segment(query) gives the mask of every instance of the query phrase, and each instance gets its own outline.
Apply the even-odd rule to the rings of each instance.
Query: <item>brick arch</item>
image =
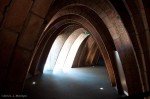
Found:
[[[91,47],[93,43],[94,41],[95,43],[95,41],[91,35],[88,35],[90,36],[86,38],[86,41],[85,39],[83,43],[82,41],[82,45],[80,46],[78,51],[75,57],[73,64],[73,68],[76,67],[93,66],[92,65],[92,64],[95,65],[96,65],[96,61],[94,64],[92,63],[87,65],[86,61],[88,60],[86,59],[90,50],[95,50],[91,48]],[[96,55],[99,56],[99,54]]]
[[[80,27],[78,27],[75,25],[70,25],[68,26],[67,27],[63,29],[63,32],[62,30],[60,34],[59,32],[59,34],[55,40],[51,48],[46,62],[44,68],[46,70],[53,70],[55,66],[57,61],[60,54],[61,53],[63,53],[61,51],[65,43],[69,36],[70,37],[74,31],[75,30],[79,28]]]
[[[147,81],[149,85],[150,84],[150,76],[149,77],[150,73],[148,70],[150,70],[149,63],[150,65],[150,55],[149,57],[150,53],[150,16],[149,12],[150,14],[150,9],[149,4],[150,6],[150,1],[148,0],[138,0],[143,3],[141,4],[142,6],[141,8],[140,6],[141,14],[145,28],[146,37],[148,45],[148,51],[147,51],[144,53],[146,66],[147,72],[148,81]],[[150,89],[150,85],[149,86],[149,90]]]
[[[64,29],[73,27],[73,30],[72,31],[75,29],[79,28],[80,26],[73,23],[67,23],[62,25],[63,22],[58,23],[56,24],[57,26],[57,28],[55,28],[55,25],[48,31],[43,35],[41,36],[44,36],[40,38],[38,43],[34,51],[34,53],[32,57],[32,59],[30,65],[30,72],[33,74],[35,74],[36,70],[40,70],[40,72],[43,72],[44,65],[48,54],[51,47],[54,41],[58,34],[64,30]],[[44,52],[45,54],[42,53]],[[52,36],[52,40],[51,38]]]
[[[32,63],[44,65],[45,55],[39,51],[46,51],[49,49],[42,49],[47,43],[47,46],[52,44],[53,42],[48,43],[48,37],[54,36],[52,40],[56,37],[58,33],[66,27],[75,24],[80,24],[80,27],[84,27],[86,29],[91,32],[99,31],[103,31],[107,33],[96,35],[100,33],[95,32],[97,33],[93,34],[99,43],[106,45],[101,48],[106,47],[107,49],[111,49],[104,52],[107,53],[109,52],[111,61],[115,64],[113,56],[112,49],[116,49],[118,52],[121,60],[122,66],[120,65],[118,66],[119,72],[122,69],[126,77],[121,77],[121,81],[125,81],[128,83],[126,85],[122,84],[124,90],[128,91],[129,95],[140,93],[142,90],[141,86],[143,85],[146,89],[145,82],[150,83],[149,65],[150,47],[149,43],[150,39],[149,33],[150,19],[150,10],[149,6],[150,2],[149,0],[114,0],[89,0],[91,1],[83,0],[65,0],[10,0],[12,1],[0,0],[0,22],[1,34],[0,38],[1,46],[1,55],[0,59],[3,60],[0,62],[1,66],[1,78],[0,87],[5,90],[11,93],[19,93],[21,90],[24,83],[25,78],[28,71],[29,63],[31,67]],[[49,21],[59,12],[61,12],[65,9],[70,7],[74,6],[73,10],[76,11],[71,14],[71,9],[66,10],[64,14],[66,18],[69,18],[69,20],[61,19],[57,22],[51,25],[46,31],[42,32],[43,28],[47,22],[47,20]],[[115,47],[110,46],[108,46],[114,44],[106,41],[112,38],[114,43]],[[76,7],[78,6],[84,9],[83,13],[78,13],[81,11]],[[56,33],[56,35],[52,35],[47,32]],[[102,26],[107,29],[98,29]],[[90,11],[95,14],[88,15]],[[105,58],[106,61],[110,61],[109,58]],[[140,14],[139,15],[136,20],[136,14]],[[99,21],[100,18],[102,21],[99,25]],[[141,33],[140,36],[135,33]],[[115,74],[117,80],[118,74]],[[145,75],[149,76],[147,81],[147,79]],[[94,17],[99,18],[94,20]],[[98,40],[101,36],[100,42]],[[141,84],[141,77],[143,81]],[[77,16],[77,13],[81,15]],[[106,35],[112,35],[107,37]],[[30,64],[30,58],[32,62]],[[144,28],[146,30],[141,30]],[[37,68],[42,68],[41,66]],[[47,11],[48,13],[46,17]],[[46,39],[44,42],[44,38]]]
[[[68,45],[68,44],[71,45],[67,54],[67,56],[65,60],[63,65],[61,66],[63,66],[63,70],[67,70],[72,67],[74,60],[78,50],[79,50],[79,48],[83,42],[89,35],[90,34],[85,34],[85,32],[87,32],[84,28],[81,28],[77,29],[73,32],[72,32],[70,36],[65,43],[67,44],[67,50],[69,46]],[[72,44],[69,43],[72,42]],[[66,48],[65,51],[67,51]],[[63,52],[61,53],[65,54]],[[64,57],[65,55],[62,56]]]
[[[98,30],[101,31],[105,31],[106,34],[100,34],[101,38],[103,39],[102,42],[104,42],[106,48],[107,48],[111,47],[107,45],[114,45],[112,44],[114,43],[105,41],[106,40],[111,40],[107,38],[111,37],[110,36],[106,37],[107,31],[107,28],[109,32],[109,35],[111,35],[111,36],[121,59],[122,63],[122,65],[121,67],[125,75],[125,77],[120,77],[124,79],[120,79],[123,81],[126,81],[126,85],[122,82],[123,89],[130,94],[134,94],[138,93],[142,91],[141,86],[142,86],[140,78],[140,76],[138,68],[138,64],[136,60],[136,57],[134,53],[133,45],[126,29],[120,17],[120,16],[111,4],[110,2],[104,1],[99,1],[96,6],[93,2],[89,1],[90,2],[84,2],[84,0],[83,0],[79,2],[75,0],[76,1],[72,1],[65,3],[59,8],[58,12],[63,12],[61,13],[55,13],[54,18],[53,20],[53,17],[49,17],[52,21],[62,16],[65,16],[65,18],[67,14],[78,15],[83,17],[90,21],[90,24],[95,25],[93,26],[97,29],[101,27],[97,25],[99,22],[102,24],[99,24],[100,25],[105,28],[106,27],[107,27],[106,31],[105,29]],[[68,7],[68,10],[66,6],[71,7],[73,4],[73,7],[72,12]],[[84,11],[80,11],[77,7],[82,7],[80,8],[85,9]],[[95,20],[90,17],[96,17],[96,18],[98,21],[94,23]],[[109,50],[108,50],[111,58],[112,52]],[[136,73],[134,73],[128,72],[128,70],[129,70]],[[129,86],[135,86],[134,89]],[[88,16],[89,12],[92,16]],[[129,66],[132,64],[134,64],[134,66]],[[83,8],[83,5],[87,5],[85,6]],[[96,12],[96,15],[94,15],[95,13],[93,12]],[[112,57],[111,59],[114,61],[114,60]],[[139,82],[137,83],[132,83],[134,82]],[[103,25],[103,22],[104,22],[105,25]],[[101,23],[100,20],[101,19],[102,21]],[[63,9],[66,8],[66,10]],[[48,23],[51,24],[51,23],[52,22]],[[125,54],[123,53],[126,52]],[[135,87],[138,86],[140,87]],[[97,17],[95,16],[99,16]],[[89,26],[88,28],[90,28]],[[105,60],[106,62],[106,59]],[[120,69],[120,66],[119,67]]]
[[[102,41],[100,41],[100,36],[99,38],[98,36],[99,39],[96,40],[99,40],[99,41],[96,42],[99,42],[99,46],[102,51],[103,49],[102,53],[105,53],[105,57],[106,61],[105,59],[107,65],[109,66],[107,67],[110,78],[112,82],[112,85],[115,86],[116,85],[115,80],[116,82],[114,75],[113,68],[110,66],[112,66],[108,55],[107,56],[107,51],[106,51],[104,46],[103,45]],[[89,24],[85,21],[88,21],[82,17],[81,18],[79,17],[81,16],[73,15],[66,15],[68,16],[64,16],[58,19],[58,20],[62,19],[73,20],[77,20],[75,21],[79,24],[82,24],[83,27],[86,23],[86,25]],[[90,32],[96,33],[96,29],[94,32],[93,29],[89,29],[92,27],[90,26],[86,27],[83,28],[85,28]],[[82,18],[84,19],[84,21],[81,19]]]
[[[106,61],[107,61],[106,64],[108,64],[109,67],[107,67],[108,68],[108,71],[112,82],[112,85],[115,86],[115,78],[113,73],[114,73],[112,69],[110,60],[109,60],[109,56],[107,56],[107,53],[106,50],[104,50],[105,49],[105,47],[100,47],[100,48],[103,48],[104,51],[106,55],[105,57],[108,57]],[[85,23],[86,25],[87,23],[84,22],[84,23],[81,23],[81,21],[79,17],[76,18],[75,16],[73,16],[75,19],[74,20],[77,20],[79,18],[78,23],[83,24]],[[69,17],[73,17],[69,15],[69,16],[66,16],[61,19],[66,18],[68,20],[68,23],[72,18],[69,18]],[[99,44],[99,46],[102,46],[102,43],[101,44]],[[40,66],[43,66],[43,64],[40,65]],[[45,58],[41,58],[46,60]],[[44,63],[44,62],[40,62],[40,63]],[[62,23],[65,23],[65,22],[62,22]],[[92,32],[95,32],[95,31],[92,31]],[[59,18],[58,20],[60,20]],[[57,27],[59,27],[56,25]],[[41,46],[40,48],[42,48]],[[38,51],[39,53],[40,51]],[[85,27],[85,28],[88,29]],[[42,36],[44,35],[44,34]],[[85,21],[86,21],[86,20]],[[59,21],[58,22],[59,22]],[[53,26],[53,25],[52,26]],[[47,36],[46,36],[47,37]],[[42,38],[42,37],[41,38]],[[45,52],[45,51],[44,51]]]
[[[91,48],[89,49],[95,49],[93,50],[89,50],[89,54],[88,52],[85,62],[87,66],[89,65],[93,65],[91,64],[94,56],[94,54],[97,48],[97,44],[98,43],[94,42],[91,44]],[[92,54],[92,58],[91,56]]]
[[[139,66],[139,70],[140,72],[143,85],[143,91],[148,91],[149,89],[149,83],[147,82],[150,82],[150,78],[148,76],[149,72],[146,71],[146,72],[142,70],[147,70],[149,69],[149,65],[150,63],[148,58],[147,57],[147,56],[149,52],[149,48],[150,42],[149,44],[150,38],[150,36],[148,36],[149,31],[148,26],[148,25],[145,20],[146,20],[146,16],[144,12],[145,11],[143,7],[144,7],[144,6],[141,0],[138,0],[136,3],[134,0],[132,1],[124,1],[124,3],[126,6],[131,18],[131,21],[134,27],[133,26],[134,30],[133,33],[130,35],[134,35],[135,37],[134,39],[132,37],[132,41],[133,40],[137,40],[138,45],[133,44],[134,46],[135,54],[136,54]],[[134,10],[133,8],[134,6]]]
[[[149,81],[150,81],[148,77],[149,74],[150,73],[144,70],[149,70],[149,66],[150,62],[148,56],[149,51],[148,51],[150,47],[148,46],[150,45],[149,42],[150,40],[149,31],[148,20],[150,19],[145,16],[150,15],[146,12],[148,11],[147,8],[149,7],[143,7],[145,6],[144,3],[146,3],[146,5],[149,5],[150,2],[147,0],[134,0],[130,1],[128,0],[116,2],[115,0],[111,0],[110,2],[111,2],[119,14],[128,32],[128,34],[132,43],[135,54],[137,60],[140,77],[142,84],[142,90],[144,91],[148,91],[149,89]]]
[[[86,30],[82,28],[77,28],[79,29],[74,30],[66,40],[63,46],[59,55],[57,59],[57,61],[55,65],[54,70],[58,69],[57,70],[59,69],[62,70],[64,66],[65,67],[67,65],[64,65],[68,62],[70,62],[66,60],[68,59],[66,58],[70,57],[69,52],[70,52],[73,45],[73,44],[78,37],[79,36],[80,36],[83,31],[87,31]],[[71,61],[73,60],[69,60]]]

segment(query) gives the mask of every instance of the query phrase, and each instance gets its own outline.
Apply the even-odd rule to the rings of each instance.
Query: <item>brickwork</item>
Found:
[[[0,39],[0,53],[1,53],[0,57],[1,61],[0,62],[1,68],[0,68],[2,72],[0,74],[4,76],[0,76],[2,80],[2,82],[0,84],[0,89],[7,92],[12,93],[17,93],[22,90],[24,81],[28,70],[31,57],[31,56],[33,52],[28,51],[34,49],[39,36],[39,35],[44,19],[43,19],[46,14],[46,10],[48,11],[48,6],[45,10],[45,13],[41,13],[44,14],[40,16],[34,14],[34,10],[33,12],[32,10],[34,2],[31,0],[1,0],[0,3],[0,22],[3,22],[1,26],[2,26]],[[19,83],[17,88],[18,88],[16,92],[13,92],[15,84],[16,84]],[[35,7],[34,9],[38,14],[38,12]],[[4,83],[7,83],[6,86],[3,86]],[[43,16],[43,18],[40,17]],[[4,87],[4,89],[1,88]],[[5,82],[8,81],[10,82]]]
[[[36,44],[35,44],[39,36],[39,33],[42,26],[44,20],[41,18],[33,14],[32,14],[28,17],[30,18],[27,24],[26,23],[26,27],[25,27],[23,32],[20,38],[19,39],[19,46],[23,47],[30,50],[33,50]]]
[[[33,12],[43,18],[45,18],[45,17],[48,12],[50,6],[53,2],[53,0],[35,0],[34,4],[32,8],[32,12]]]
[[[66,3],[66,0],[1,0],[0,2],[0,91],[3,90],[10,93],[18,93],[22,90],[25,79],[27,74],[30,67],[33,74],[37,69],[38,71],[40,67],[41,73],[45,62],[48,52],[57,36],[62,30],[68,26],[73,24],[77,24],[85,29],[90,32],[98,47],[105,61],[106,65],[112,84],[114,85],[122,83],[122,88],[127,91],[131,95],[136,94],[144,91],[148,91],[149,87],[150,78],[149,67],[150,57],[149,59],[150,47],[149,43],[150,39],[149,31],[150,21],[150,6],[149,8],[150,0],[126,0],[122,1],[108,0],[97,0],[93,1],[81,0],[68,0]],[[114,51],[118,51],[121,60],[122,66],[120,68],[116,67],[116,63],[115,59],[113,55]],[[78,64],[82,66],[82,59],[84,62],[87,57],[85,54],[89,50],[85,47],[83,47],[85,52],[80,56],[80,60],[78,60]],[[45,33],[43,33],[43,29],[46,23],[48,27]],[[90,63],[91,64],[94,57],[89,55]],[[125,84],[118,79],[125,80]],[[125,77],[123,79],[122,76],[124,73]],[[122,69],[123,72],[117,72]],[[52,22],[48,24],[48,22]],[[4,87],[4,83],[6,83]],[[144,89],[142,89],[144,85]]]
[[[15,43],[16,45],[16,40],[18,36],[18,34],[9,30],[5,29],[4,29],[0,31],[1,32],[0,41],[0,46],[1,44],[0,49],[0,56],[1,54],[0,61],[1,59],[0,64],[0,66],[3,67],[8,67],[8,65],[10,61],[11,55],[14,49]]]
[[[32,0],[15,0],[9,9],[7,13],[6,17],[4,21],[4,26],[13,30],[17,32],[20,32],[22,28],[26,18],[31,7],[33,2]]]

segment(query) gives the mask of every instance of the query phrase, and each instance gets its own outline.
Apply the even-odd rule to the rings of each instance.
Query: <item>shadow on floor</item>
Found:
[[[66,72],[59,71],[54,73],[51,71],[46,71],[43,75],[39,75],[31,78],[27,80],[26,81],[23,93],[27,95],[29,99],[114,99],[122,97],[116,93],[118,92],[111,86],[106,69],[103,65],[102,67],[91,67],[77,68],[73,68]]]

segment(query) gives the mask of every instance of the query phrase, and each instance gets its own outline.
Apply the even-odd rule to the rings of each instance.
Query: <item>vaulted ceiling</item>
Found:
[[[116,86],[118,90],[131,95],[147,91],[149,91],[150,75],[149,68],[150,60],[150,34],[149,30],[150,24],[150,1],[148,0],[84,0],[18,0],[1,0],[0,3],[0,57],[0,74],[1,80],[0,87],[7,92],[14,93],[21,92],[25,80],[27,75],[30,74],[34,75],[38,72],[42,72],[49,52],[55,40],[61,33],[69,30],[70,34],[79,29],[82,28],[86,31],[89,32],[95,43],[96,47],[91,48],[91,52],[97,47],[99,54],[104,59],[105,63],[112,85],[112,86]],[[84,57],[79,59],[75,58],[75,62],[73,64],[80,61],[85,59],[89,60],[92,54],[88,54],[86,58]],[[84,50],[84,43],[80,46]],[[15,92],[12,90],[15,89]]]

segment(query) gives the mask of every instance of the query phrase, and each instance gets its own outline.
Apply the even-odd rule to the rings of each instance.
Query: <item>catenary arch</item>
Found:
[[[88,32],[86,30],[82,28],[82,30],[78,31],[75,32],[80,32],[80,34],[75,40],[72,45],[70,49],[67,57],[65,61],[64,68],[64,70],[68,70],[69,68],[73,67],[73,64],[78,51],[81,45],[84,41],[84,40],[88,40],[86,38],[90,36],[91,35],[86,33]]]
[[[138,66],[141,78],[143,85],[142,83],[143,89],[143,91],[145,91],[149,90],[149,86],[148,83],[149,77],[147,75],[150,73],[143,71],[149,69],[149,60],[150,59],[146,58],[149,52],[148,49],[149,45],[150,37],[148,33],[149,33],[148,25],[147,20],[148,22],[149,18],[145,16],[150,15],[146,12],[149,11],[144,9],[147,9],[147,5],[149,5],[149,1],[147,0],[128,0],[120,1],[110,0],[111,3],[115,8],[119,14],[128,32],[128,34],[130,38],[133,45],[133,46],[138,64]],[[146,4],[146,5],[143,4],[147,3]]]
[[[80,28],[78,27],[82,27],[80,26],[75,24],[74,21],[70,21],[70,19],[68,23],[65,21],[62,21],[54,25],[47,31],[43,33],[39,39],[33,54],[32,59],[30,65],[30,72],[31,74],[35,74],[35,72],[39,70],[41,72],[43,72],[43,67],[47,58],[47,56],[52,45],[54,41],[60,32],[61,33],[64,29],[68,28],[71,28],[72,26],[74,27],[72,31],[69,32],[71,32],[75,29]],[[62,23],[63,23],[65,22],[65,24],[62,25]]]
[[[79,25],[77,25],[73,24],[75,25],[70,25],[63,29],[64,30],[60,33],[59,34],[57,38],[55,40],[50,50],[50,52],[48,56],[47,60],[45,64],[45,67],[44,68],[48,70],[53,70],[57,62],[58,58],[60,54],[61,52],[62,54],[61,50],[63,47],[66,41],[71,34],[72,36],[72,34],[74,31],[75,30],[79,28]]]
[[[111,81],[112,81],[112,85],[115,86],[116,84],[115,80],[116,82],[116,80],[114,76],[114,72],[112,66],[112,62],[111,64],[110,58],[111,57],[114,57],[110,55],[111,56],[109,57],[109,55],[107,53],[108,53],[106,49],[105,50],[105,46],[101,46],[103,45],[103,41],[100,41],[101,40],[100,35],[97,39],[98,41],[96,41],[100,44],[98,44],[100,47],[100,49],[104,50],[100,52],[105,54],[103,54],[105,60],[106,66],[107,64],[107,68]],[[85,25],[89,27],[87,28],[89,29],[93,26],[88,26],[88,24],[89,23],[85,23],[86,21],[83,17],[81,17],[85,20],[84,25]],[[62,16],[62,20],[64,18],[70,19],[68,18],[72,16],[70,13],[70,15],[63,17]],[[74,16],[75,19],[79,21],[79,23],[83,21],[83,20],[78,19],[80,18],[75,18]],[[93,29],[90,30],[94,33],[96,33],[98,32],[94,32],[97,30],[93,31]],[[59,20],[58,23],[60,20],[61,18],[57,19]],[[97,37],[96,34],[95,35],[95,37]],[[74,18],[69,18],[72,19]],[[104,40],[107,41],[108,41],[108,40]],[[112,43],[111,46],[113,45]],[[119,85],[118,82],[117,84]],[[53,26],[52,24],[51,26]],[[105,38],[104,36],[103,38]],[[112,39],[108,39],[110,40]],[[105,43],[106,45],[106,42]]]
[[[140,92],[141,83],[140,82],[138,73],[137,64],[133,50],[133,46],[131,42],[127,32],[124,26],[124,25],[121,20],[120,17],[113,8],[111,10],[107,9],[103,9],[103,8],[106,3],[109,9],[110,6],[110,8],[112,7],[110,4],[106,2],[101,8],[102,9],[98,9],[100,5],[98,2],[99,6],[92,5],[92,2],[86,4],[86,2],[81,2],[83,3],[87,6],[89,6],[86,8],[90,8],[94,9],[93,11],[97,14],[99,18],[98,19],[101,19],[106,24],[102,27],[106,26],[109,31],[109,32],[113,39],[113,41],[115,45],[121,59],[123,67],[125,74],[127,84],[126,87],[128,88],[124,88],[129,94],[133,94],[137,92]],[[76,22],[82,24],[87,30],[92,31],[91,33],[94,33],[94,31],[98,30],[101,31],[98,28],[102,25],[93,22],[97,20],[97,19],[96,17],[96,20],[92,19],[91,19],[87,16],[86,16],[83,15],[87,13],[79,13],[82,15],[80,15],[83,19],[73,18],[73,14],[78,15],[74,13],[72,13],[69,15],[66,10],[66,14],[65,14],[61,16],[65,16],[67,18],[71,17],[70,20],[80,20],[81,22],[80,22]],[[100,34],[101,38],[99,39],[104,39],[100,42],[104,44],[105,44],[104,48],[109,48],[108,44],[113,44],[104,40],[110,40],[106,36],[108,34]],[[87,20],[91,21],[87,24],[84,24],[80,23],[86,18]],[[98,39],[98,37],[94,37],[97,35],[92,34],[97,43],[101,41],[97,41]],[[101,54],[102,52],[105,61],[109,61],[104,56],[105,55],[103,51],[101,50]],[[110,54],[112,58],[108,59],[114,60],[113,57],[113,55],[110,51]],[[133,72],[132,74],[127,71],[130,70]],[[128,63],[132,64],[134,66],[130,66]],[[51,27],[53,23],[50,23]],[[97,29],[90,28],[93,27]],[[138,83],[138,88],[136,88],[137,86]],[[92,16],[94,15],[90,13]],[[70,2],[73,3],[74,1]],[[67,5],[66,3],[65,7]],[[83,17],[83,16],[86,17],[84,18]],[[61,17],[60,20],[62,20]],[[49,30],[49,29],[50,28],[46,29]],[[126,47],[126,48],[124,47],[125,45]],[[108,51],[105,52],[108,53]],[[136,87],[133,87],[134,85]],[[135,82],[137,83],[132,83]],[[104,0],[103,2],[105,2]],[[97,25],[101,25],[99,26]],[[102,35],[106,35],[104,36]],[[100,48],[102,49],[102,47]],[[106,66],[108,66],[107,64]],[[115,71],[114,73],[116,73]],[[132,87],[130,87],[131,85]],[[100,11],[102,12],[99,12]],[[106,30],[105,31],[106,33]],[[108,39],[105,39],[106,38]],[[125,52],[127,53],[124,53]],[[129,75],[131,76],[128,76]],[[130,78],[127,78],[128,77]],[[132,79],[133,78],[135,79]],[[133,89],[130,89],[131,88]],[[137,89],[139,90],[136,90]]]
[[[55,14],[59,14],[54,17],[54,18],[59,17],[63,14],[64,15],[68,13],[66,12],[73,14],[79,14],[83,16],[83,13],[86,12],[88,12],[89,15],[89,9],[86,11],[87,10],[82,11],[79,9],[77,10],[75,6],[79,6],[83,9],[81,6],[85,5],[88,7],[86,8],[92,8],[93,11],[96,12],[99,17],[100,18],[102,19],[109,31],[112,37],[120,57],[123,65],[121,68],[123,68],[123,71],[121,72],[125,72],[125,77],[120,77],[125,79],[121,79],[121,81],[125,81],[126,81],[126,85],[124,82],[122,82],[125,92],[126,90],[129,94],[133,94],[136,93],[133,88],[131,89],[130,89],[131,87],[129,86],[135,86],[135,88],[136,90],[140,92],[141,90],[141,86],[137,87],[139,88],[136,87],[137,85],[141,85],[141,78],[139,77],[140,75],[138,67],[138,64],[136,60],[136,55],[135,57],[133,46],[127,31],[123,24],[119,15],[116,11],[111,5],[110,3],[106,1],[105,3],[103,0],[103,5],[101,6],[100,7],[101,3],[98,3],[98,6],[91,3],[86,4],[86,2],[81,2],[81,4],[76,3],[74,4],[70,3],[70,5],[69,4],[66,6],[70,7],[70,8],[66,9],[63,13],[57,13]],[[70,9],[72,8],[69,6],[72,5],[74,6],[72,12]],[[93,16],[92,12],[90,12],[90,15],[92,15],[92,17],[96,17],[97,16]],[[134,73],[128,72],[128,70],[133,70],[131,71],[136,73]],[[127,63],[131,63],[135,65],[133,66],[129,66],[132,65]],[[132,83],[136,81],[135,80],[140,84],[135,83],[135,84]],[[63,8],[58,12],[62,12],[60,11],[65,8]],[[94,20],[90,20],[90,22],[92,21]],[[123,53],[126,52],[126,54]],[[128,76],[129,74],[130,76],[130,77]],[[88,17],[87,15],[86,18]],[[94,18],[97,19],[99,18]],[[68,7],[64,7],[66,8]],[[52,20],[53,22],[53,19]],[[107,39],[108,41],[108,38]],[[110,45],[110,42],[109,43]],[[124,47],[125,46],[127,47]]]
[[[99,46],[102,46],[99,48],[103,49],[103,53],[105,53],[106,54],[105,57],[106,61],[105,59],[106,63],[107,65],[108,63],[108,67],[107,67],[109,75],[111,79],[113,87],[115,85],[115,81],[114,74],[112,73],[114,73],[111,66],[111,62],[108,61],[110,61],[109,56],[107,56],[107,53],[104,46],[102,47],[103,44],[102,41],[96,41],[99,42]],[[69,15],[68,16],[62,17],[62,19],[65,18],[68,20],[68,18],[70,22],[71,19],[77,20],[75,21],[78,21],[78,23],[84,22],[84,23],[81,24],[86,25],[84,24],[88,25],[88,23],[86,23],[87,19],[86,21],[83,17],[81,17],[82,18],[85,20],[84,21],[80,19],[80,18],[79,16],[75,15],[77,16],[73,15],[75,16]],[[92,28],[90,32],[94,32],[93,33],[95,32],[96,34],[96,31],[92,31],[94,30]],[[43,62],[39,62],[41,63],[40,67],[41,66],[45,63]],[[92,27],[90,26],[87,28],[89,29]],[[63,21],[62,23],[67,23]],[[97,40],[102,40],[100,38]],[[58,23],[56,26],[58,27]],[[42,51],[38,51],[36,52],[40,52]],[[43,51],[44,53],[47,51]],[[61,22],[59,21],[58,21],[59,23]],[[53,30],[53,29],[54,28],[50,29]],[[43,47],[39,47],[42,48],[43,48]],[[46,58],[41,58],[44,59]],[[59,18],[58,20],[60,20]],[[47,35],[46,37],[48,37]],[[43,46],[43,44],[41,45]],[[45,38],[44,39],[45,41]]]
[[[82,28],[81,28],[74,30],[71,34],[66,40],[63,46],[59,55],[57,59],[57,62],[56,62],[54,70],[58,69],[56,70],[60,69],[61,70],[67,65],[64,65],[68,62],[71,62],[73,59],[72,60],[70,56],[72,55],[69,55],[69,53],[73,45],[73,44],[78,37],[79,37],[81,33],[85,32],[86,30]],[[70,60],[67,61],[67,58],[70,57]],[[76,53],[74,52],[76,51],[72,52],[72,53]]]
[[[105,35],[103,34],[100,35],[104,37],[102,37],[103,39],[103,41],[101,41],[102,43],[105,39],[105,43],[109,52],[108,53],[111,54],[113,53],[111,52],[115,50],[115,49],[112,39],[110,36],[110,35],[107,30],[105,26],[102,22],[103,21],[99,20],[101,24],[98,24],[101,28],[100,30],[99,27],[96,26],[96,24],[97,23],[94,23],[93,20],[95,19],[90,19],[91,17],[89,16],[87,17],[86,15],[89,15],[87,13],[83,13],[79,12],[80,13],[75,13],[74,15],[78,15],[81,16],[82,14],[82,16],[86,16],[86,18],[89,18],[87,19],[91,21],[89,22],[93,22],[92,25],[93,24],[95,24],[95,27],[98,27],[96,28],[100,31],[99,32],[101,31],[101,33],[105,33]],[[112,63],[107,61],[110,61],[109,57],[113,58],[113,55],[109,55],[107,58],[107,52],[106,51],[104,47],[103,51],[106,52],[106,53],[102,55],[104,56],[105,55],[105,57],[104,57],[106,62],[105,63],[110,66],[106,67],[108,68],[108,72],[111,71],[111,73],[112,71],[111,76],[113,76],[113,72],[114,73],[111,66],[110,65],[114,64],[112,60]],[[64,18],[67,17],[65,14],[65,17],[63,15],[63,13],[59,14],[63,16],[63,17],[59,18],[61,17],[58,15],[57,15],[53,17],[57,19],[57,20],[52,19],[54,23]],[[83,6],[82,9],[83,11],[81,12],[88,10],[93,17],[95,13],[88,9]],[[78,5],[77,8],[77,10],[73,12],[76,12],[80,9]],[[49,24],[51,24],[49,25],[53,24],[51,20]],[[70,16],[74,14],[72,12],[69,16]],[[116,71],[117,72],[116,68],[114,66],[114,68]],[[75,7],[72,7],[68,9],[74,8]],[[97,18],[95,14],[95,16],[97,19],[98,17],[97,15]],[[96,35],[95,33],[95,37],[98,37]],[[66,15],[68,13],[65,12]],[[107,36],[107,40],[106,37],[105,36]],[[99,42],[100,43],[100,41],[96,41]],[[101,44],[99,44],[100,45],[101,47]],[[58,18],[57,16],[58,16],[59,16]],[[96,19],[95,21],[97,21]],[[88,28],[90,28],[89,26]],[[102,53],[104,52],[100,52]],[[115,81],[114,79],[113,81]]]
[[[78,23],[80,23],[81,24],[81,22],[84,22],[84,23],[82,23],[84,25],[86,24],[87,27],[88,23],[86,23],[87,20],[84,19],[83,17],[81,17],[82,18],[84,19],[84,21],[80,19],[80,17],[76,15],[73,15],[73,16],[72,15],[68,15],[68,16],[62,17],[63,20],[65,18],[68,20],[68,19],[73,19],[79,22]],[[102,41],[96,41],[99,42],[99,46],[102,46],[100,47],[101,49],[103,48],[103,51],[104,51],[103,53],[105,52],[106,53],[105,58],[106,59],[106,57],[107,57],[107,60],[104,61],[107,61],[106,64],[109,64],[109,66],[111,66],[111,62],[109,63],[110,60],[109,60],[109,56],[107,56],[107,53],[104,46],[102,47],[103,44]],[[112,67],[107,67],[108,68],[109,75],[111,76],[110,78],[111,78],[112,81],[113,82],[112,85],[114,85],[115,84],[115,80],[113,76],[115,75],[113,73]],[[96,30],[94,32],[93,29],[90,30],[90,32],[93,32],[93,33],[96,32]],[[93,26],[90,26],[88,27],[88,31]],[[98,40],[101,40],[100,38]],[[60,21],[58,21],[59,23]],[[63,24],[64,22],[62,22]],[[57,19],[60,20],[60,19]],[[44,51],[44,52],[46,52]],[[69,20],[70,21],[70,20]],[[101,43],[100,43],[101,42]],[[42,58],[43,59],[43,58]],[[110,74],[111,73],[111,74]]]

